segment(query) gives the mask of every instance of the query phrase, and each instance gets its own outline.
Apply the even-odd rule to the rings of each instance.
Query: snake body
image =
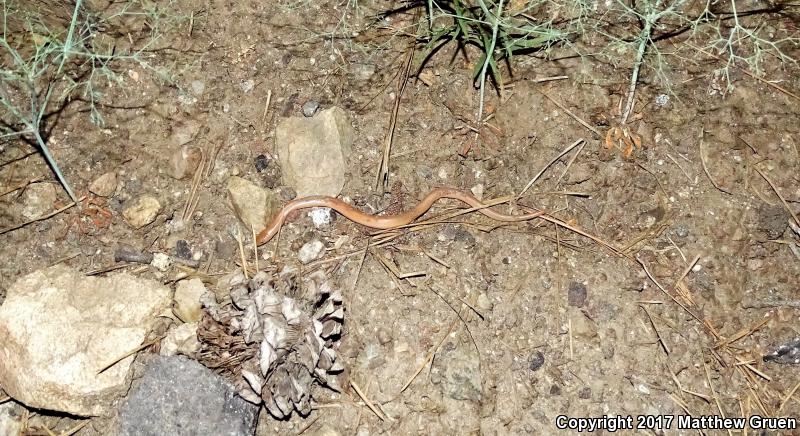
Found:
[[[353,222],[368,227],[378,229],[388,229],[395,228],[409,224],[427,212],[435,202],[441,199],[446,198],[458,200],[474,208],[479,212],[494,220],[505,222],[518,222],[540,217],[545,212],[535,212],[517,215],[509,215],[500,213],[493,210],[469,193],[451,188],[435,188],[422,199],[414,208],[395,215],[370,215],[334,197],[322,196],[310,196],[293,200],[286,204],[263,230],[257,235],[256,240],[257,245],[265,244],[273,238],[280,230],[289,214],[296,210],[317,207],[326,207],[334,210]]]

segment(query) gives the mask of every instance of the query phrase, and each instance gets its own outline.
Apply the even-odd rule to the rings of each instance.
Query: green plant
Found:
[[[459,44],[462,48],[466,45],[477,46],[481,53],[472,74],[474,80],[480,91],[480,100],[477,117],[481,123],[484,108],[485,86],[487,78],[492,78],[498,88],[502,88],[503,80],[500,64],[505,62],[510,66],[515,54],[543,50],[567,38],[567,33],[554,27],[551,21],[539,21],[528,13],[547,3],[542,1],[530,2],[525,7],[510,9],[504,0],[495,1],[487,0],[466,1],[462,0],[428,0],[423,3],[418,1],[417,6],[426,8],[428,22],[427,33],[421,39],[425,44],[422,54],[421,69],[426,60],[446,44],[452,42]]]
[[[89,103],[91,122],[103,125],[103,119],[97,105],[102,96],[103,81],[121,83],[122,79],[112,68],[112,64],[123,61],[135,63],[145,68],[152,69],[142,56],[145,50],[160,37],[152,34],[141,48],[128,52],[118,52],[112,43],[105,48],[100,28],[116,19],[131,13],[133,3],[128,3],[116,13],[102,18],[89,13],[84,9],[82,0],[76,0],[68,27],[63,31],[54,30],[45,23],[42,18],[11,4],[8,0],[3,0],[3,27],[0,39],[0,58],[4,64],[0,72],[0,106],[5,109],[7,115],[2,117],[2,133],[0,139],[6,140],[16,137],[22,137],[37,146],[73,202],[78,200],[48,148],[46,134],[48,111],[56,113],[59,107],[77,96]],[[12,31],[9,26],[10,19],[19,27]]]

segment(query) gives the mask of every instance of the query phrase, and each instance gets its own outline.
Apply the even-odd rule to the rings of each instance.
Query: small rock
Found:
[[[95,179],[89,186],[89,191],[96,195],[104,197],[109,197],[114,194],[118,185],[118,181],[116,172],[112,171],[104,174]]]
[[[392,333],[391,329],[384,327],[379,327],[377,333],[378,340],[381,345],[385,345],[392,341]]]
[[[62,265],[57,265],[19,278],[8,290],[4,304],[0,308],[0,384],[8,395],[30,407],[64,412],[80,416],[95,416],[105,413],[114,398],[127,393],[126,377],[134,356],[126,357],[101,373],[97,373],[119,356],[140,346],[153,325],[157,316],[168,307],[170,293],[168,288],[154,281],[137,278],[124,273],[107,277],[88,277],[79,271]]]
[[[568,288],[568,305],[575,307],[581,307],[585,304],[587,297],[587,290],[586,286],[582,283],[573,281],[569,283]]]
[[[172,260],[167,254],[163,253],[154,253],[150,265],[163,272],[167,270],[172,264]]]
[[[181,259],[188,260],[192,260],[192,256],[193,256],[191,248],[189,244],[186,240],[182,239],[178,239],[175,243],[175,253],[176,257]]]
[[[193,146],[183,145],[175,151],[170,159],[169,174],[172,177],[178,180],[192,178],[202,158],[202,151],[197,147]]]
[[[22,215],[29,220],[38,218],[51,211],[56,200],[56,190],[54,185],[50,183],[36,183],[28,186],[25,190],[23,204]]]
[[[195,322],[199,321],[202,314],[202,309],[200,301],[200,297],[207,291],[201,279],[195,278],[178,282],[174,297],[175,304],[173,308],[173,313],[182,321],[186,323]]]
[[[493,304],[489,298],[486,294],[482,292],[478,296],[476,304],[477,308],[484,311],[491,311],[493,307]]]
[[[483,198],[484,190],[484,186],[481,182],[470,189],[472,193],[477,199],[482,200]]]
[[[376,70],[376,64],[358,63],[354,65],[354,71],[355,75],[359,80],[364,81],[368,80],[375,74]]]
[[[232,176],[229,180],[227,185],[228,195],[232,208],[239,219],[245,226],[249,235],[251,229],[257,234],[266,227],[266,223],[276,214],[279,208],[279,200],[275,194],[271,191],[266,190],[240,177]]]
[[[590,399],[591,397],[591,392],[592,394],[591,388],[587,387],[584,387],[579,390],[578,394],[578,398],[583,399]]]
[[[319,239],[315,239],[303,245],[298,252],[297,256],[299,261],[304,264],[307,264],[322,257],[325,251],[325,246]]]
[[[559,396],[561,393],[561,387],[557,385],[553,384],[555,385],[551,385],[549,393],[553,396]]]
[[[244,93],[248,93],[254,89],[255,84],[254,80],[250,79],[247,80],[240,83],[240,88]]]
[[[529,368],[532,371],[536,371],[542,367],[545,361],[545,357],[544,354],[537,350],[532,355],[530,359]]]
[[[318,229],[327,228],[331,225],[334,220],[335,216],[331,208],[314,208],[307,214],[311,217],[314,227]]]
[[[192,357],[200,350],[200,343],[197,338],[198,323],[183,323],[171,329],[161,342],[159,354],[162,356],[171,356],[180,354]]]
[[[270,160],[266,155],[262,154],[261,154],[255,157],[254,164],[256,171],[260,173],[262,172],[269,166]]]
[[[141,228],[153,222],[160,211],[162,206],[156,198],[148,195],[143,195],[132,200],[126,203],[122,210],[123,217],[128,224],[135,229]]]
[[[120,408],[117,434],[121,436],[155,435],[159,434],[180,436],[199,435],[253,436],[260,407],[247,402],[237,395],[233,386],[212,371],[194,361],[180,356],[166,357],[156,356],[148,364],[143,375]]]
[[[309,100],[302,106],[302,112],[305,117],[312,117],[317,111],[319,107],[319,103],[317,101]]]
[[[337,196],[344,187],[347,158],[352,147],[354,134],[345,110],[335,107],[320,112],[312,118],[296,117],[287,118],[280,122],[276,128],[276,146],[284,183],[295,189],[299,196],[320,195]]]

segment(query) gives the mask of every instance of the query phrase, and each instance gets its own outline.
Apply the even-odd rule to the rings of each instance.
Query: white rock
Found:
[[[40,217],[51,211],[56,200],[56,190],[54,185],[50,183],[35,183],[27,187],[24,194],[22,214],[26,219],[35,219]]]
[[[315,260],[320,258],[324,254],[325,248],[324,244],[318,239],[315,239],[303,245],[298,252],[298,259],[302,264],[307,264]]]
[[[308,214],[311,218],[313,224],[315,228],[324,228],[329,227],[333,220],[333,213],[332,209],[328,208],[319,207],[317,208],[313,208]]]
[[[202,309],[200,301],[200,297],[206,292],[206,288],[201,280],[197,278],[193,279],[178,281],[174,297],[175,304],[173,308],[174,314],[181,320],[186,323],[196,322],[199,321],[202,314]]]
[[[350,154],[353,142],[353,130],[347,115],[343,109],[334,107],[320,112],[312,118],[294,117],[283,119],[276,128],[276,148],[284,182],[295,190],[299,197],[317,195],[337,196],[344,185],[347,159]]]
[[[118,185],[118,181],[116,172],[112,171],[104,174],[96,178],[89,186],[89,191],[99,196],[105,197],[109,197],[114,194]]]
[[[255,233],[258,233],[266,227],[266,222],[274,216],[279,208],[280,200],[274,192],[267,190],[256,185],[247,180],[240,177],[233,176],[229,178],[227,185],[229,203],[237,217],[244,225],[249,235],[251,227]]]
[[[163,253],[154,253],[153,258],[150,265],[154,267],[160,271],[165,271],[171,266],[172,262],[171,258],[167,254]]]
[[[161,203],[155,198],[148,195],[143,195],[128,202],[123,209],[123,217],[130,226],[136,229],[146,226],[154,221],[161,209]]]
[[[154,281],[136,278],[125,273],[108,277],[87,277],[78,271],[62,265],[57,265],[20,278],[9,288],[5,302],[0,308],[0,384],[8,395],[30,407],[59,411],[81,416],[101,415],[111,409],[113,398],[124,394],[128,388],[126,380],[133,356],[126,357],[103,372],[97,373],[114,360],[141,345],[152,326],[156,316],[168,307],[171,293],[168,288]]]
[[[160,355],[165,356],[172,356],[178,354],[189,356],[193,356],[201,347],[196,335],[198,327],[198,323],[185,323],[177,326],[169,331],[161,343],[160,350]]]

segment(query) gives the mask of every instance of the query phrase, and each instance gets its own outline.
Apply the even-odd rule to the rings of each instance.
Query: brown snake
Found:
[[[385,215],[381,216],[367,214],[337,198],[325,196],[312,196],[296,199],[286,204],[271,221],[266,228],[259,233],[256,238],[257,245],[265,244],[277,234],[290,213],[296,210],[317,207],[325,207],[333,209],[355,223],[377,229],[388,229],[400,227],[411,223],[429,210],[434,203],[443,198],[455,199],[467,204],[488,217],[495,220],[505,222],[516,222],[529,220],[544,215],[542,211],[518,215],[508,215],[496,212],[469,193],[451,188],[435,188],[412,209],[396,215]]]

